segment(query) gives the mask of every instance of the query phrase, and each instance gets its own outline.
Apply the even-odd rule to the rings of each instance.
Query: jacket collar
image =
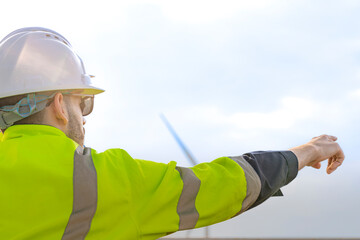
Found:
[[[5,141],[10,139],[22,137],[27,136],[46,135],[59,136],[67,137],[66,134],[59,129],[55,127],[47,125],[26,124],[22,125],[14,125],[8,128],[4,133],[4,135],[1,141]]]

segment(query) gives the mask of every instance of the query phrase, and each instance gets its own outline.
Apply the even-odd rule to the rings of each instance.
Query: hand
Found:
[[[343,151],[339,145],[336,141],[338,137],[327,135],[320,135],[322,136],[315,137],[309,142],[303,145],[289,149],[297,156],[299,164],[299,170],[306,166],[311,166],[318,169],[321,167],[321,161],[328,159],[327,173],[330,174],[338,168],[343,162],[345,157]]]

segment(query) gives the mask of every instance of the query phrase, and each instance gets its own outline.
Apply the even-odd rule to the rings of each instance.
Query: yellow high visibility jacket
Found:
[[[297,158],[289,151],[277,152],[255,152],[236,157],[221,157],[209,163],[203,163],[191,168],[178,167],[174,161],[166,164],[134,159],[123,149],[112,149],[99,153],[93,149],[81,147],[56,127],[41,125],[16,125],[8,128],[0,140],[0,233],[1,239],[85,239],[89,240],[108,239],[157,239],[175,231],[200,227],[226,220],[258,204],[278,192],[281,187],[294,179],[297,173]]]

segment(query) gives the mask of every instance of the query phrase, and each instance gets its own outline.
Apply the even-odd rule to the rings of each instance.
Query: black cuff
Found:
[[[297,176],[298,170],[298,160],[295,154],[291,151],[281,151],[283,152],[279,152],[286,158],[288,167],[288,173],[287,180],[285,184],[286,185],[292,181]]]
[[[255,202],[251,207],[251,208],[256,206],[263,202],[270,197],[274,195],[277,196],[282,195],[280,188],[286,185],[292,181],[297,175],[298,169],[298,162],[297,158],[293,152],[289,151],[267,151],[265,152],[255,152],[244,154],[243,157],[254,169],[260,178],[261,184],[261,191],[258,198]]]

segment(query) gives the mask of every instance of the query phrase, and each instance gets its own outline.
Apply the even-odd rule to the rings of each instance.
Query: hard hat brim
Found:
[[[4,94],[0,94],[0,99],[3,98],[20,95],[32,93],[36,93],[54,91],[69,91],[76,90],[76,92],[87,95],[96,95],[104,92],[105,90],[98,88],[90,86],[85,87],[81,86],[82,87],[67,86],[69,87],[64,86],[61,88],[57,87],[53,89],[49,88],[45,89],[31,89],[21,90],[10,92],[8,92]]]

